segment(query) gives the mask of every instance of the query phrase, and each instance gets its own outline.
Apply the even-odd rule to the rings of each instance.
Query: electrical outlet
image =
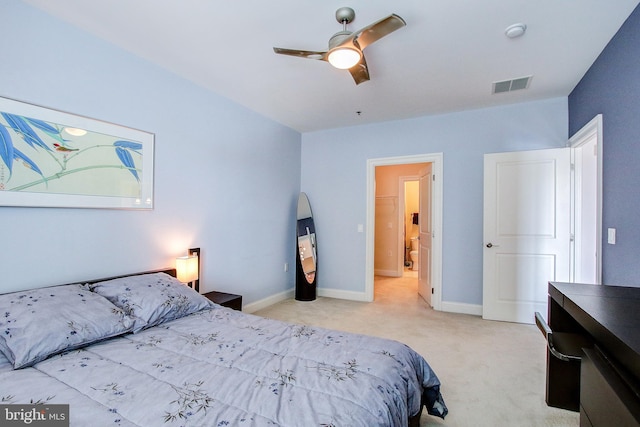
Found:
[[[608,228],[608,244],[615,244],[616,242],[616,229],[614,228]]]

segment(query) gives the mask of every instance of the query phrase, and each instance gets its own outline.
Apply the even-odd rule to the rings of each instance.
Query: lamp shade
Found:
[[[199,279],[198,268],[198,256],[184,256],[182,257],[176,258],[176,266],[177,278],[180,282],[185,283],[192,282]]]
[[[336,68],[341,69],[349,69],[356,65],[361,59],[362,53],[358,50],[352,48],[344,47],[339,47],[329,52],[328,59],[329,63]]]

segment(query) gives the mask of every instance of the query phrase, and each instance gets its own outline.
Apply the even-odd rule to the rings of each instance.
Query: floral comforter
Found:
[[[70,405],[71,426],[188,426],[406,426],[409,418],[418,413],[424,401],[430,414],[446,416],[446,408],[440,395],[438,379],[424,359],[404,344],[393,341],[271,320],[217,306],[131,335],[126,335],[52,357],[28,368],[13,370],[0,353],[0,403],[61,403]]]

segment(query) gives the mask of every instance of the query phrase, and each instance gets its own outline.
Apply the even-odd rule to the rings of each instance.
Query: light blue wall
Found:
[[[567,143],[568,121],[567,98],[557,98],[549,100],[435,116],[302,134],[302,174],[301,189],[308,194],[313,211],[318,239],[318,286],[325,288],[364,292],[365,282],[365,233],[358,233],[357,224],[366,224],[366,162],[371,159],[442,152],[444,176],[443,203],[443,254],[442,301],[482,305],[483,205],[483,154],[488,153],[562,147]]]
[[[640,254],[640,174],[638,170],[640,162],[640,6],[638,6],[623,25],[569,96],[569,109],[570,131],[572,135],[599,113],[603,115],[603,249],[602,254],[604,284],[640,287],[640,269],[638,265]],[[609,227],[617,229],[615,246],[607,243],[607,231]]]
[[[292,266],[295,258],[294,236],[295,206],[300,188],[300,134],[201,88],[19,2],[3,0],[0,4],[0,50],[3,60],[0,69],[0,95],[95,118],[155,133],[155,210],[147,212],[116,210],[25,208],[0,207],[0,292],[172,266],[176,256],[185,254],[188,247],[202,247],[202,285],[205,290],[215,289],[243,294],[245,304],[291,289],[293,285],[293,268],[285,274],[283,266],[286,261]]]
[[[0,68],[0,95],[154,132],[156,136],[155,210],[148,212],[0,207],[2,254],[0,292],[168,266],[189,247],[200,246],[203,252],[203,288],[242,293],[247,304],[292,288],[294,268],[285,274],[283,263],[294,264],[293,225],[298,191],[309,193],[319,235],[319,287],[364,292],[366,233],[357,233],[357,225],[366,223],[366,159],[440,152],[444,152],[443,301],[477,304],[482,303],[482,169],[484,153],[564,146],[568,132],[566,98],[311,133],[301,135],[69,26],[19,2],[1,2],[0,16],[10,16],[0,28],[0,48],[6,60]],[[76,60],[63,53],[74,52]]]

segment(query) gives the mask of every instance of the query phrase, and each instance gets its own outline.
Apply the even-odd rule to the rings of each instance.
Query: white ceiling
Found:
[[[197,0],[22,0],[36,7],[276,121],[302,132],[437,114],[568,95],[639,2],[635,0],[383,0],[251,0],[233,1]],[[272,47],[325,51],[329,37],[343,28],[335,19],[335,11],[343,5],[355,9],[356,19],[347,29],[354,31],[395,12],[405,19],[407,26],[371,45],[364,51],[372,80],[356,86],[348,71],[335,69],[325,62],[274,54]],[[533,75],[529,89],[495,95],[491,94],[492,82]],[[528,26],[524,37],[509,40],[504,34],[506,27],[520,21]]]

